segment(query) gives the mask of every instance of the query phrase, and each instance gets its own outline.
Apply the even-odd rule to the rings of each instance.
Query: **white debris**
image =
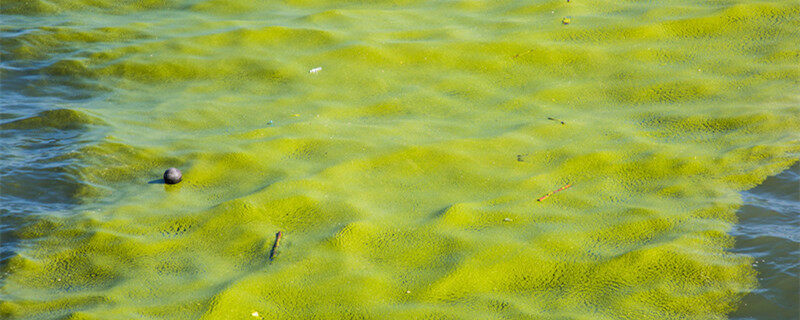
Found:
[[[312,69],[308,72],[312,74],[320,72],[322,69],[322,67],[317,67]]]
[[[254,317],[260,317],[259,313],[257,311],[253,311],[251,315]]]

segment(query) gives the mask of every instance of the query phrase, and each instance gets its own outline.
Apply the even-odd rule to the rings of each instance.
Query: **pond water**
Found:
[[[1,2],[0,90],[0,316],[12,319],[235,319],[322,318],[492,319],[556,318],[579,319],[785,319],[798,317],[798,166],[800,132],[799,3],[791,1],[415,1],[77,0],[9,0]],[[165,169],[181,168],[184,182],[174,185],[158,183]],[[277,231],[283,237],[270,260]]]

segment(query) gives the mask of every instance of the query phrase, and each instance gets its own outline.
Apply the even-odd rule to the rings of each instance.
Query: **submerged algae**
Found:
[[[81,167],[83,206],[67,217],[47,216],[14,232],[26,245],[5,266],[0,313],[12,318],[251,318],[254,311],[269,318],[484,318],[600,318],[645,319],[724,318],[757,283],[750,257],[729,253],[733,239],[728,234],[741,201],[738,193],[795,162],[800,152],[798,137],[797,68],[779,57],[787,55],[785,47],[800,38],[796,4],[714,4],[668,7],[637,3],[562,4],[515,2],[476,2],[343,5],[297,1],[286,4],[242,4],[235,1],[189,1],[135,9],[124,6],[96,7],[98,21],[47,29],[49,18],[19,20],[30,31],[4,41],[14,44],[11,58],[44,60],[43,77],[66,76],[107,89],[85,104],[107,127],[107,138],[70,155],[89,165]],[[170,165],[185,168],[186,180],[175,190],[145,183]],[[267,264],[275,230],[288,233],[280,259]],[[541,203],[535,198],[568,183],[575,185]],[[70,19],[84,16],[65,5],[60,15]],[[574,21],[567,29],[558,18],[568,14]],[[569,121],[567,126],[547,120],[550,115]],[[326,72],[309,76],[309,68],[322,66]],[[104,28],[133,32],[100,32]]]

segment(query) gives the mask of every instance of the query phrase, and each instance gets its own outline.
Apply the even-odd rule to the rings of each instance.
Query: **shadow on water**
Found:
[[[161,179],[157,179],[149,181],[148,184],[165,184],[165,180],[163,178]]]
[[[796,163],[789,169],[776,176],[766,179],[761,185],[742,193],[744,201],[743,205],[737,213],[739,222],[732,231],[736,241],[735,247],[732,251],[750,256],[755,259],[755,268],[758,273],[759,287],[744,298],[738,310],[730,315],[730,319],[800,319],[800,243],[800,163]]]

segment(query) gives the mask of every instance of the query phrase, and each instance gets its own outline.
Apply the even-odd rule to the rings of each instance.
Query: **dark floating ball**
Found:
[[[176,168],[173,167],[166,170],[163,177],[166,184],[176,184],[182,181],[182,176],[181,171]]]

